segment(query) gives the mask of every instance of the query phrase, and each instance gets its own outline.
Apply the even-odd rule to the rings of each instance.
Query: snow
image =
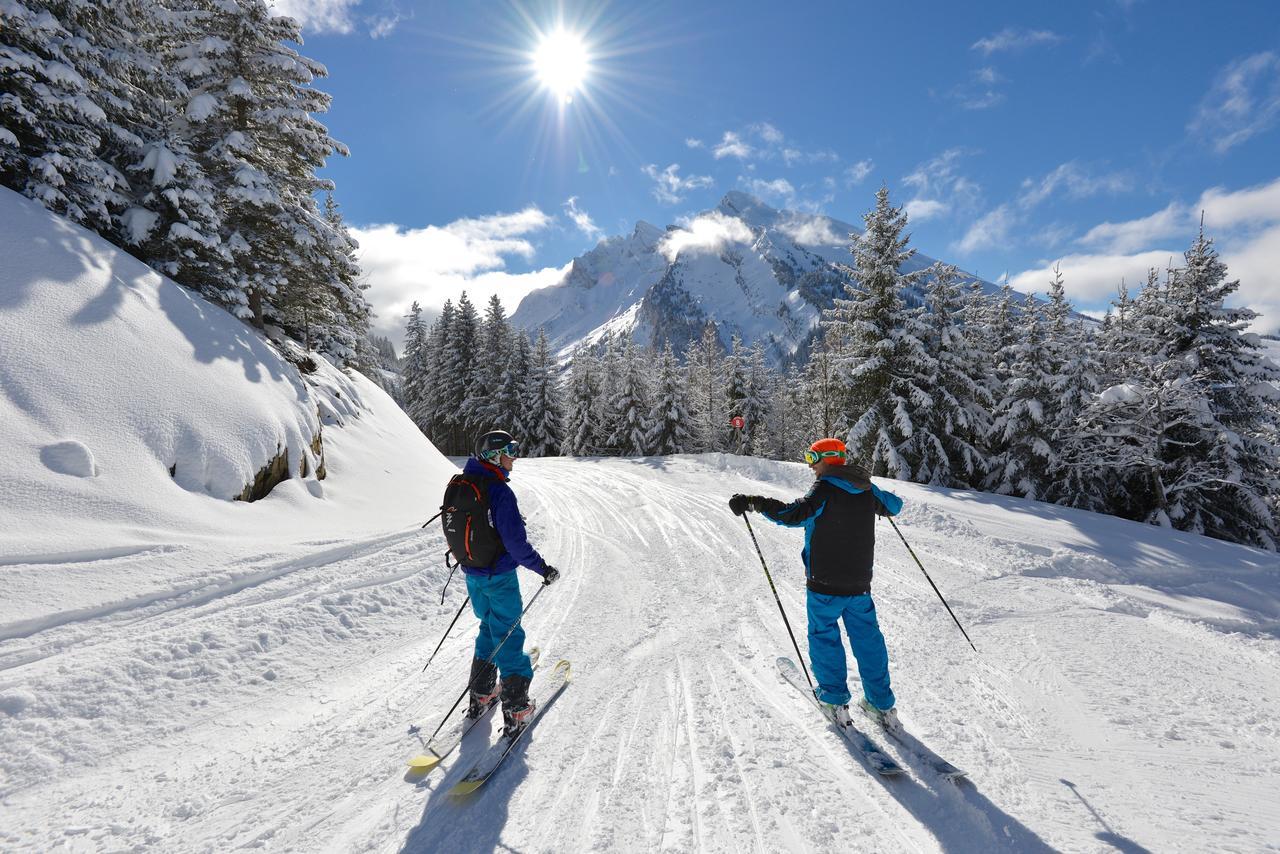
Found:
[[[159,217],[159,213],[138,207],[130,207],[121,216],[121,220],[125,234],[130,243],[136,246],[145,242],[154,229]]]
[[[187,117],[193,121],[201,122],[207,120],[219,110],[219,100],[214,96],[207,93],[201,93],[191,98],[187,105],[186,112]]]
[[[1109,405],[1142,401],[1143,396],[1140,388],[1130,383],[1121,383],[1106,389],[1098,395],[1098,402]]]
[[[7,851],[529,851],[1253,851],[1274,849],[1280,807],[1280,560],[1259,550],[1034,501],[880,480],[906,500],[897,524],[979,648],[970,650],[888,521],[878,521],[875,593],[904,723],[972,778],[954,787],[881,738],[909,774],[893,782],[875,777],[775,669],[776,656],[794,654],[750,537],[724,505],[733,492],[798,497],[811,477],[803,465],[724,455],[631,459],[520,459],[512,479],[534,543],[563,574],[527,614],[526,631],[547,662],[570,657],[576,678],[486,787],[466,801],[448,793],[494,732],[482,725],[443,768],[419,777],[403,765],[421,747],[407,726],[433,727],[466,682],[475,618],[465,614],[426,674],[421,668],[463,601],[456,579],[442,604],[444,540],[438,524],[423,529],[455,464],[438,455],[375,384],[322,363],[305,379],[256,333],[93,237],[5,190],[0,197],[0,375],[0,805],[0,849]],[[251,505],[168,474],[206,467],[236,483],[282,446],[306,441],[321,421],[328,478],[294,477]],[[803,644],[802,533],[752,519],[781,601]],[[91,478],[54,472],[42,458],[56,445],[62,462]],[[538,579],[521,570],[526,602]]]
[[[47,445],[40,449],[40,458],[46,467],[57,473],[78,477],[95,477],[97,470],[92,451],[81,442],[74,440],[66,440]]]

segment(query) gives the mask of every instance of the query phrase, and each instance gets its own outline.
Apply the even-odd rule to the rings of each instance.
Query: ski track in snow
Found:
[[[528,644],[542,647],[543,673],[561,657],[571,658],[575,677],[486,786],[465,799],[448,791],[496,732],[495,715],[429,776],[409,774],[403,763],[421,744],[406,731],[412,722],[430,732],[466,682],[475,619],[465,614],[425,675],[420,670],[465,595],[456,576],[441,604],[443,540],[437,527],[386,533],[357,541],[289,546],[209,568],[209,582],[15,627],[0,638],[0,849],[7,851],[493,851],[1009,851],[1276,850],[1280,817],[1280,663],[1273,634],[1228,634],[1214,620],[1196,621],[1151,598],[1149,588],[1103,583],[1107,574],[1024,526],[1020,543],[993,533],[959,500],[905,484],[901,527],[981,649],[974,655],[887,524],[879,523],[875,595],[905,723],[920,739],[971,775],[958,786],[939,779],[922,761],[860,723],[909,773],[895,780],[878,778],[776,671],[775,657],[794,654],[745,528],[723,505],[733,491],[796,497],[807,487],[804,469],[756,461],[677,457],[672,460],[521,460],[514,481],[536,547],[564,573],[527,616]],[[758,520],[754,528],[801,645],[805,620],[798,533]],[[186,547],[121,548],[42,558],[48,572],[75,561],[178,559]],[[1056,576],[1037,568],[1070,558],[1080,570]],[[521,569],[526,602],[538,580]]]

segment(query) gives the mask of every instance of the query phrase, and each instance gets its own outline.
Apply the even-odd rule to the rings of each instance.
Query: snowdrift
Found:
[[[218,540],[295,540],[409,524],[435,501],[439,482],[453,469],[377,386],[360,375],[350,376],[317,357],[318,370],[304,378],[267,340],[241,322],[96,236],[6,188],[0,190],[0,408],[0,568],[8,587],[0,611],[0,636],[13,633],[18,622],[29,627],[69,604],[96,608],[122,597],[155,596],[190,587],[203,570],[198,561],[172,561],[140,575],[84,571],[85,561]],[[266,464],[285,452],[291,476],[262,501],[249,504],[232,501]],[[328,478],[319,480],[320,450]]]

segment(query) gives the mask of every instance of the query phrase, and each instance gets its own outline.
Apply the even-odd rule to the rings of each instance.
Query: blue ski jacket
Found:
[[[806,533],[802,557],[806,569],[807,589],[827,595],[849,596],[869,593],[874,563],[875,515],[897,515],[903,506],[901,498],[870,483],[840,474],[842,466],[828,467],[805,496],[789,504],[766,497],[760,503],[761,513],[775,523],[791,527],[802,527]]]
[[[517,499],[508,483],[509,473],[504,469],[473,457],[468,460],[464,468],[464,475],[486,479],[489,499],[489,522],[497,532],[504,550],[490,567],[462,567],[465,574],[471,576],[492,577],[510,572],[522,565],[541,575],[545,575],[547,563],[528,541],[524,520],[519,511]]]

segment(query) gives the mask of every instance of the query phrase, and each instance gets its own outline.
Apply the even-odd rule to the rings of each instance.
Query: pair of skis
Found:
[[[560,660],[552,670],[548,679],[539,686],[540,690],[534,701],[534,712],[521,729],[509,735],[503,733],[474,763],[463,778],[450,790],[457,795],[467,794],[477,790],[492,776],[543,712],[571,680],[571,668],[569,660]],[[408,764],[411,769],[425,774],[430,772],[455,750],[474,727],[488,717],[498,703],[490,703],[476,718],[464,717],[425,745],[422,753],[410,759]],[[540,651],[533,649],[529,655],[536,672]]]
[[[892,758],[881,750],[869,736],[851,723],[842,723],[836,719],[832,708],[818,701],[812,689],[808,686],[795,662],[785,657],[779,657],[776,662],[784,679],[810,700],[819,710],[838,730],[840,734],[867,762],[874,771],[882,776],[892,777],[904,774],[904,769]],[[967,777],[965,772],[939,756],[904,729],[881,728],[883,732],[926,763],[938,774],[949,781],[956,782]]]

